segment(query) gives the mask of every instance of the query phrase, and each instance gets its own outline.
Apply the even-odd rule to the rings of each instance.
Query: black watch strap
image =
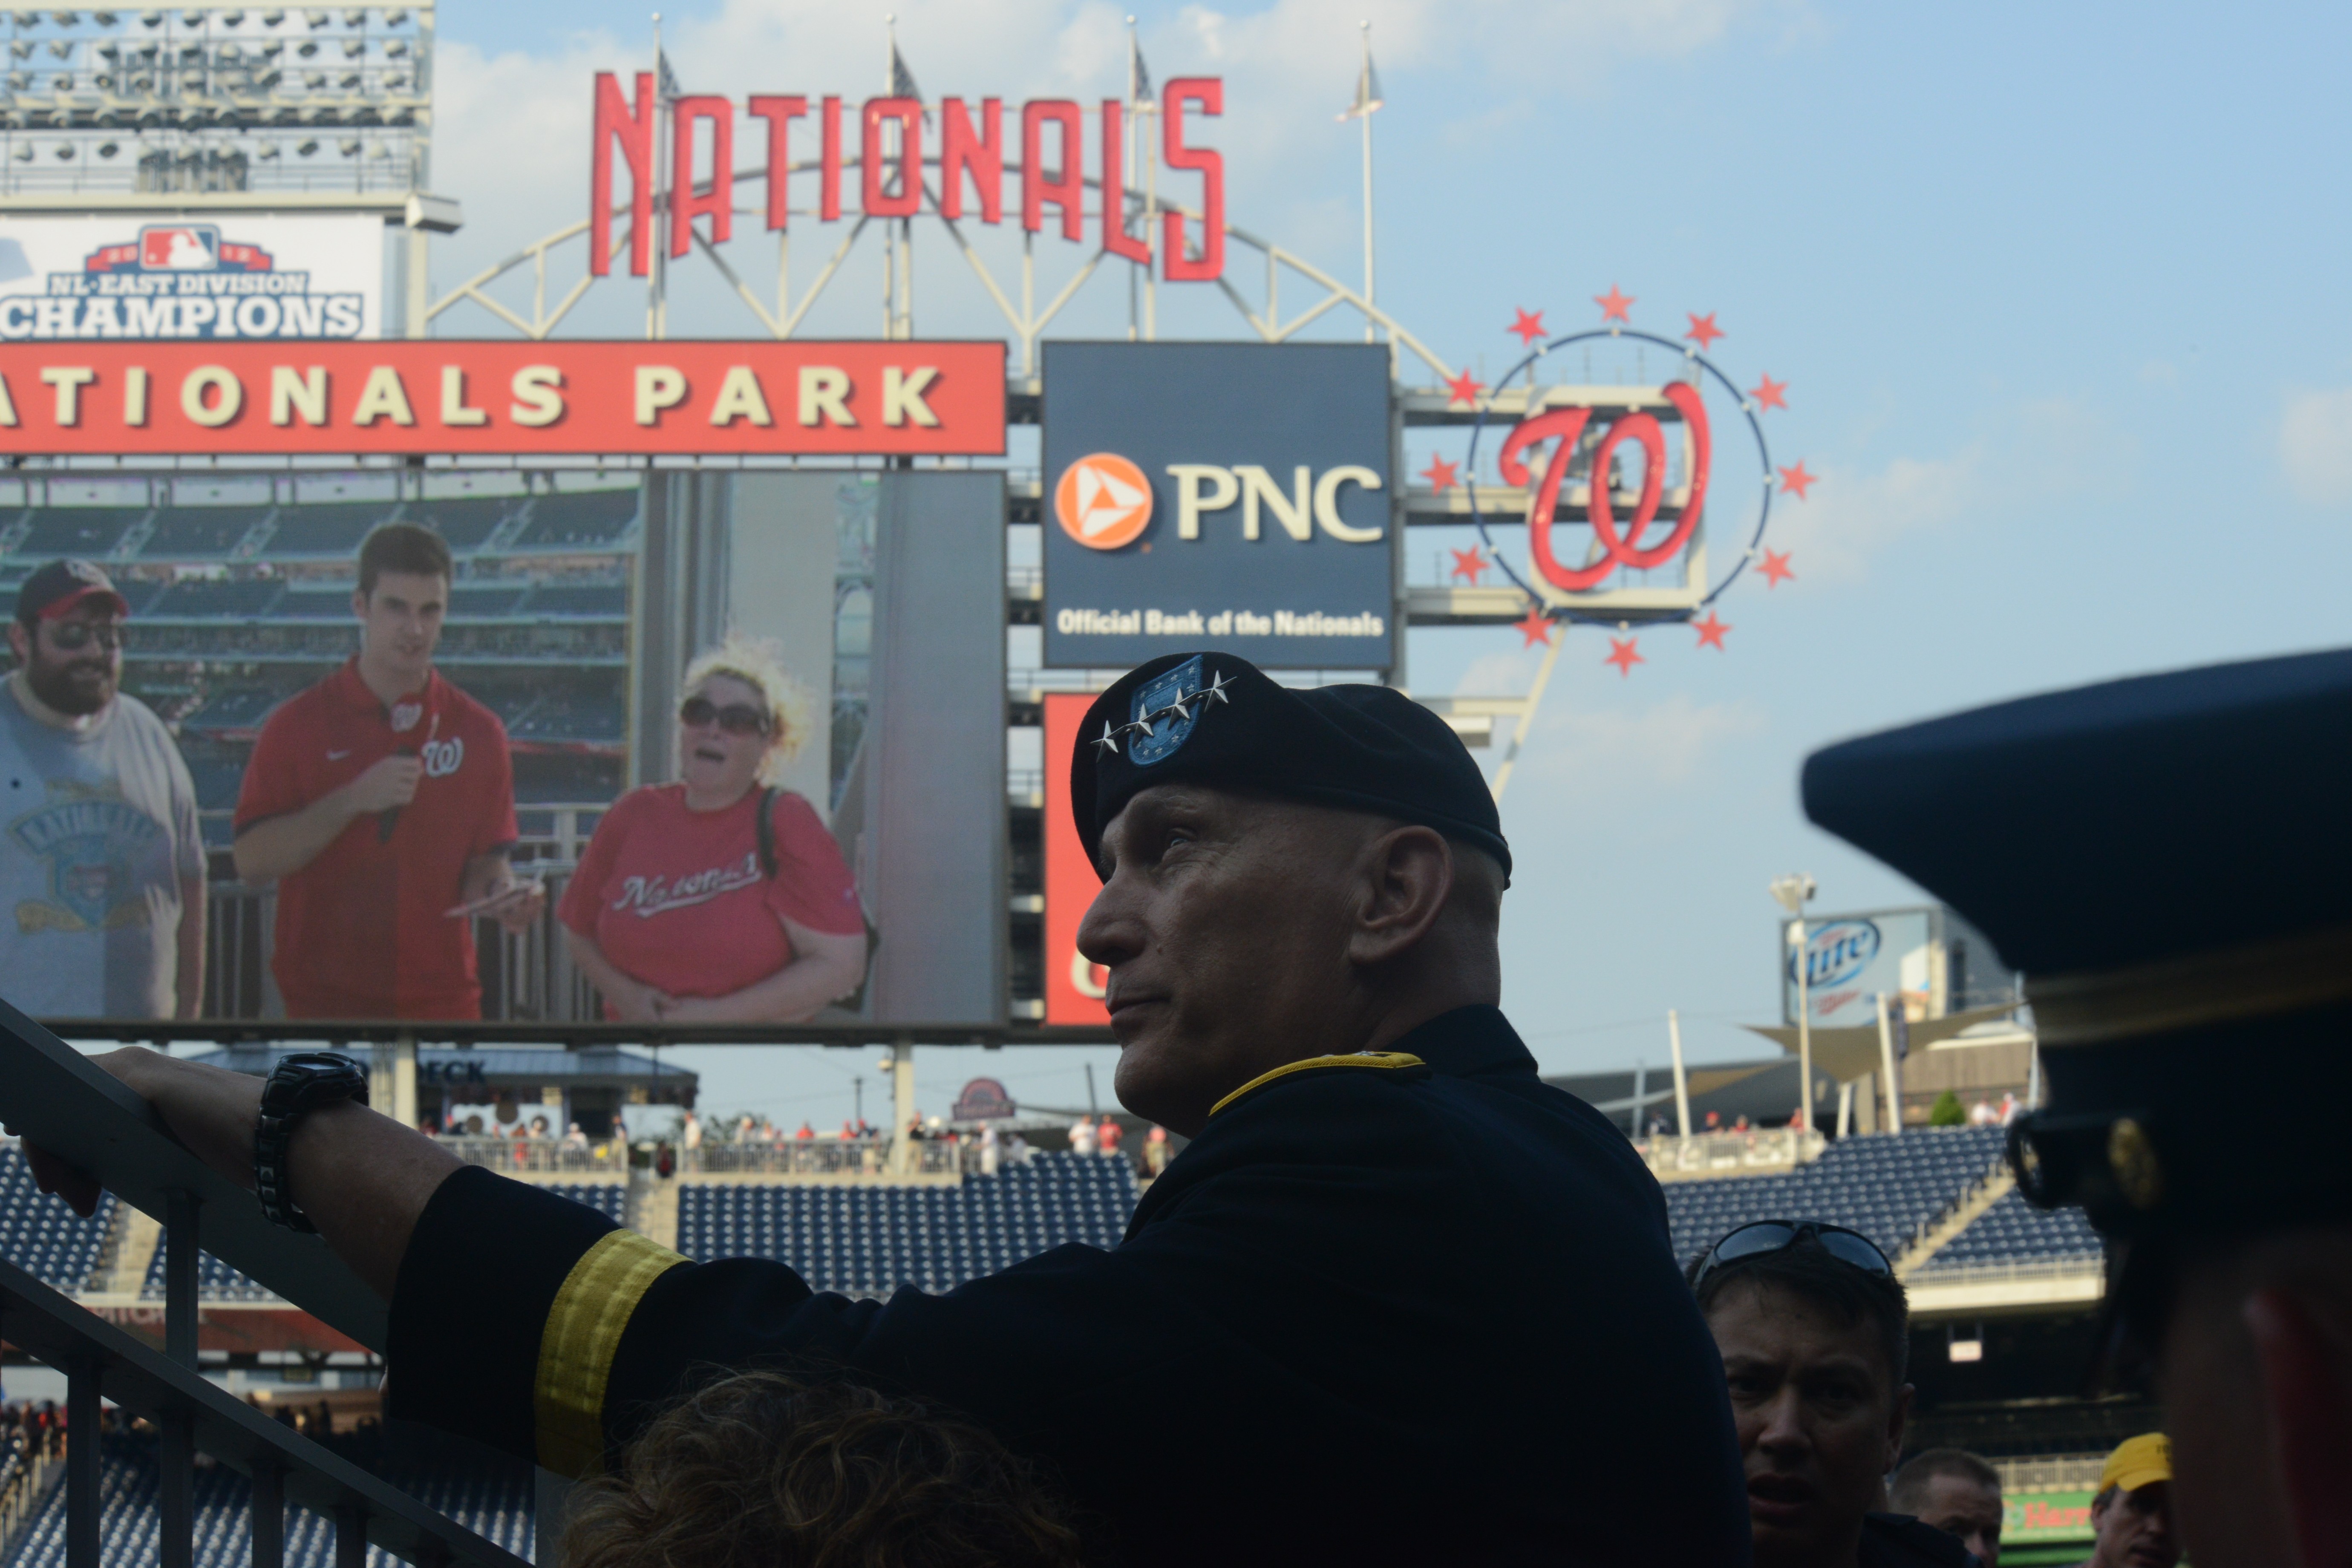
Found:
[[[302,1116],[321,1106],[352,1099],[365,1105],[369,1098],[367,1074],[353,1059],[330,1052],[302,1052],[281,1058],[265,1084],[254,1142],[256,1187],[262,1212],[274,1224],[308,1234],[316,1228],[292,1203],[287,1155],[292,1133]]]

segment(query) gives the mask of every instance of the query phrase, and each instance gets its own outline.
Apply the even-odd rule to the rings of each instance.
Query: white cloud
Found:
[[[2329,506],[2352,501],[2352,388],[2298,392],[2288,396],[2280,425],[2277,454],[2290,489],[2302,500]]]
[[[1980,454],[1975,448],[1954,457],[1937,458],[1897,458],[1874,472],[1827,466],[1807,500],[1778,495],[1764,545],[1790,554],[1795,584],[1846,584],[1866,580],[1868,559],[1904,535],[1948,523],[1960,514],[1977,480]]]
[[[1686,784],[1724,744],[1763,731],[1768,718],[1762,707],[1751,702],[1699,702],[1686,693],[1676,693],[1647,708],[1627,709],[1559,706],[1538,715],[1534,740],[1519,765],[1525,780],[1515,782],[1514,794],[1542,795],[1547,805],[1636,795],[1646,796]],[[1507,803],[1518,807],[1528,803],[1507,796]]]

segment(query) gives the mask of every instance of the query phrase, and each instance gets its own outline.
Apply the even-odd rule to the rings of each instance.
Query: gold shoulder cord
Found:
[[[540,1466],[575,1479],[601,1469],[604,1449],[603,1410],[614,1354],[640,1300],[657,1278],[688,1259],[625,1228],[604,1234],[573,1266],[551,1307],[543,1327],[534,1385],[535,1445]]]
[[[1226,1095],[1212,1107],[1211,1117],[1260,1088],[1286,1076],[1311,1069],[1343,1068],[1391,1070],[1423,1065],[1422,1058],[1404,1052],[1366,1052],[1354,1054],[1319,1056],[1290,1063],[1264,1073]]]

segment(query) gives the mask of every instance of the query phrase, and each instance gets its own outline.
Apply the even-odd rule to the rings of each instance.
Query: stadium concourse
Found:
[[[1897,1260],[1915,1303],[1913,1376],[1921,1392],[1911,1448],[1959,1444],[1988,1455],[2002,1468],[2011,1508],[2006,1562],[2029,1563],[2081,1555],[2087,1489],[2106,1449],[2150,1414],[2135,1402],[2049,1400],[2050,1388],[2074,1386],[2087,1359],[2101,1283],[2099,1245],[2074,1211],[2049,1215],[2025,1205],[2001,1165],[1999,1129],[1930,1130],[1804,1144],[1776,1128],[1751,1133],[1651,1139],[1638,1144],[1664,1185],[1676,1253],[1686,1261],[1732,1226],[1761,1217],[1810,1216],[1864,1231]],[[1036,1153],[987,1176],[935,1158],[928,1171],[896,1177],[843,1160],[783,1159],[774,1170],[685,1168],[667,1179],[645,1165],[588,1181],[561,1171],[514,1173],[605,1211],[696,1259],[748,1255],[787,1261],[820,1289],[879,1298],[903,1283],[939,1291],[1065,1243],[1115,1246],[1140,1194],[1136,1169],[1124,1154]],[[406,1450],[368,1416],[379,1366],[228,1266],[206,1257],[199,1288],[206,1311],[201,1359],[208,1375],[268,1408],[289,1412],[331,1400],[341,1450],[493,1540],[528,1556],[532,1547],[529,1476]],[[152,1321],[162,1295],[162,1265],[153,1222],[109,1198],[87,1222],[37,1191],[16,1149],[0,1145],[0,1251],[118,1321]],[[63,1563],[61,1465],[0,1461],[0,1568],[45,1568]],[[159,1524],[153,1436],[126,1431],[105,1438],[107,1539],[152,1542]],[[224,1468],[199,1474],[198,1563],[221,1568],[247,1561],[246,1481]],[[322,1565],[331,1561],[331,1532],[320,1520],[289,1527],[288,1563]],[[467,1150],[511,1149],[496,1140],[461,1140]]]

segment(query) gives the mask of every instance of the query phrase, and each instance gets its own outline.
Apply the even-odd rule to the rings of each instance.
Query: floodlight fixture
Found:
[[[1803,905],[1817,895],[1817,883],[1810,875],[1793,874],[1775,879],[1769,885],[1769,889],[1774,899],[1791,915],[1801,915]]]

